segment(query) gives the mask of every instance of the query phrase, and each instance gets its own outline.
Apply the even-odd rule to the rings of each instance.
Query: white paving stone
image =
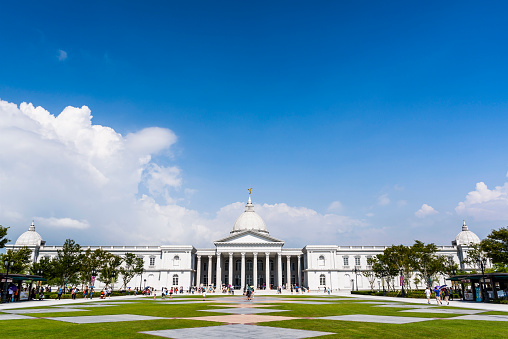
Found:
[[[508,316],[498,315],[482,315],[476,314],[478,315],[465,315],[452,318],[446,318],[446,320],[472,320],[491,321],[508,321]]]
[[[45,319],[67,322],[80,324],[95,323],[101,323],[118,322],[129,321],[152,320],[157,320],[168,319],[166,318],[149,316],[126,314],[120,314],[116,315],[106,315],[88,316],[66,317],[50,317]]]
[[[332,316],[316,318],[317,319],[337,320],[344,321],[368,322],[377,323],[402,324],[417,322],[433,320],[432,318],[403,317],[391,316],[380,316],[374,315],[356,314],[352,314],[353,315]]]
[[[402,312],[413,313],[426,313],[447,314],[475,314],[485,312],[482,310],[458,309],[442,309],[435,308],[431,309],[415,309],[399,311],[402,313]]]
[[[86,311],[90,311],[88,310],[73,308],[47,308],[43,309],[22,309],[8,310],[2,311],[6,313],[17,314],[24,314],[43,313],[62,313],[69,312]]]
[[[424,309],[435,308],[435,306],[428,305],[414,304],[386,304],[382,305],[377,305],[373,307],[379,307],[398,308],[407,308]]]
[[[0,320],[11,320],[28,319],[38,319],[36,318],[22,315],[14,314],[0,314]]]
[[[335,333],[313,331],[292,329],[250,325],[237,324],[231,325],[191,328],[183,329],[165,330],[141,332],[140,333],[148,334],[162,337],[178,339],[189,339],[187,338],[199,339],[218,338],[216,339],[233,338],[251,339],[268,338],[292,339],[316,337]]]
[[[211,312],[221,313],[240,314],[256,314],[265,313],[280,312],[284,312],[289,310],[266,309],[258,308],[225,308],[223,309],[198,310],[200,311]]]

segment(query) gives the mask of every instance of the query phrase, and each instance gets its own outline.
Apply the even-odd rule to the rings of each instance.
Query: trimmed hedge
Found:
[[[419,298],[424,299],[426,298],[425,291],[426,290],[414,290],[410,291],[405,291],[406,293],[406,297],[411,298]],[[358,291],[351,291],[351,294],[368,295],[379,296],[383,296],[383,292],[381,290],[380,292],[367,290],[362,290]],[[386,290],[386,294],[384,295],[391,297],[402,297],[402,292],[399,290],[394,291],[390,291]],[[453,294],[453,299],[459,299],[459,295],[457,294]]]

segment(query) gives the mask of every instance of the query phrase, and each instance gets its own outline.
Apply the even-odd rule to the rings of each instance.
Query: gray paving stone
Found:
[[[225,308],[223,309],[198,310],[200,311],[211,312],[221,313],[240,314],[258,314],[263,313],[280,312],[289,311],[287,310],[268,309],[256,308]]]
[[[508,321],[508,316],[498,315],[482,315],[476,314],[478,315],[465,315],[452,318],[445,318],[448,320],[472,320],[491,321]]]
[[[17,314],[24,314],[43,313],[60,313],[69,312],[86,311],[90,311],[88,310],[73,308],[55,308],[51,307],[53,308],[37,309],[20,309],[8,310],[2,311],[6,313]]]
[[[67,322],[80,324],[95,323],[100,323],[119,322],[128,321],[151,320],[155,320],[168,319],[166,318],[140,315],[122,314],[117,315],[106,315],[88,316],[66,317],[49,317],[45,319]]]
[[[343,321],[369,322],[376,323],[401,324],[433,320],[432,318],[403,317],[389,316],[363,315],[365,314],[351,314],[353,315],[331,316],[327,317],[315,318],[316,319],[338,320]]]
[[[23,315],[13,314],[0,314],[0,320],[10,320],[27,319],[38,319],[34,317],[25,316]]]
[[[424,309],[435,308],[436,306],[427,305],[417,304],[386,304],[382,305],[377,305],[373,307],[379,307],[398,308],[407,308]]]
[[[52,306],[50,307],[59,308],[88,308],[105,307],[109,307],[116,306],[118,305],[110,304],[82,304],[78,305],[66,305],[56,306]]]
[[[235,324],[236,325],[231,325],[204,327],[180,329],[139,332],[141,333],[153,335],[162,337],[178,339],[185,339],[190,338],[197,339],[220,338],[218,339],[229,338],[256,339],[263,338],[271,338],[290,339],[307,338],[326,335],[334,333],[282,328],[262,326]]]
[[[475,314],[485,312],[484,310],[480,310],[460,309],[443,309],[434,308],[430,309],[418,309],[404,310],[399,312],[418,313],[426,313],[445,314]]]

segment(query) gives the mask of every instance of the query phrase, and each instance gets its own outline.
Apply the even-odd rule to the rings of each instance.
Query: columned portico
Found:
[[[229,285],[234,286],[233,277],[233,253],[230,252],[229,255],[229,281],[228,279]]]
[[[222,285],[222,281],[221,277],[222,275],[221,262],[221,252],[217,253],[216,266],[216,288],[217,290],[221,290]]]
[[[270,264],[269,257],[270,259],[270,254],[269,252],[265,252],[266,259],[265,268],[265,285],[267,289],[270,289]]]
[[[245,266],[245,253],[241,253],[241,284],[240,288],[243,289],[245,286]]]
[[[286,283],[286,287],[287,289],[290,288],[291,284],[290,264],[290,260],[291,256],[289,255],[287,255],[287,268]]]
[[[302,283],[301,276],[301,255],[298,255],[297,257],[298,261],[297,266],[298,284],[298,287],[301,287]]]
[[[279,253],[277,255],[277,265],[278,271],[277,282],[277,286],[282,286],[282,255],[283,254]]]
[[[201,283],[201,269],[202,271],[201,262],[201,257],[199,254],[197,257],[196,278],[196,286],[198,286],[199,287]]]
[[[257,252],[254,252],[253,255],[253,283],[254,289],[257,289],[258,281],[257,266]]]
[[[213,285],[212,278],[212,260],[213,256],[211,255],[209,255],[208,258],[208,286]]]

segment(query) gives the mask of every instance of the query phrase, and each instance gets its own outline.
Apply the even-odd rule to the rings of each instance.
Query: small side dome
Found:
[[[249,195],[249,199],[244,212],[239,216],[235,222],[232,233],[239,232],[247,230],[251,230],[255,231],[268,233],[266,226],[263,220],[254,210],[254,206],[251,201],[250,194]]]
[[[28,231],[24,232],[16,241],[15,246],[40,246],[42,242],[42,238],[35,230],[35,226],[33,221]]]
[[[479,244],[481,241],[479,237],[474,233],[473,232],[468,230],[468,226],[466,224],[464,220],[463,222],[462,231],[458,234],[452,244],[457,246],[461,245],[466,246],[472,244]]]

